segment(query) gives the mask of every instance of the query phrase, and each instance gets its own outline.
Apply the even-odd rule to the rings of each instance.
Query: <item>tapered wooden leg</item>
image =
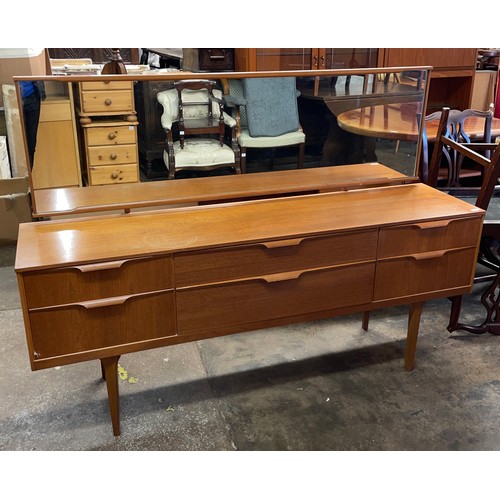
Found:
[[[107,388],[109,405],[113,429],[113,433],[116,437],[120,435],[120,410],[119,399],[118,376],[118,363],[120,356],[115,356],[101,359],[101,363]]]
[[[366,311],[363,313],[362,326],[363,330],[365,330],[365,332],[368,328],[370,315],[370,311]]]
[[[101,359],[100,361],[101,367],[101,372],[102,378],[105,382],[106,378],[105,369],[103,363]]]
[[[414,367],[417,340],[419,329],[421,313],[423,308],[424,302],[419,302],[411,304],[409,313],[408,324],[407,340],[405,358],[405,369],[408,371],[412,371]]]

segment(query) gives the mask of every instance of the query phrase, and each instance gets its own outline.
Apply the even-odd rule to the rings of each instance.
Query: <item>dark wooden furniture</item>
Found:
[[[426,300],[469,292],[471,287],[484,211],[423,184],[412,184],[182,209],[20,224],[15,268],[18,279],[32,370],[100,359],[107,386],[114,435],[120,434],[117,362],[122,354],[285,324],[406,304],[410,304],[405,369],[413,370],[421,311]]]
[[[150,207],[166,207],[187,204],[226,202],[239,200],[341,191],[386,185],[411,183],[417,181],[417,177],[407,177],[399,172],[378,163],[363,164],[257,173],[243,176],[226,176],[177,179],[174,183],[169,180],[109,186],[104,190],[98,187],[40,190],[37,194],[34,216],[39,218],[63,215],[73,215],[94,212],[122,210],[127,211]]]
[[[272,71],[281,70],[330,69],[367,68],[376,66],[378,54],[378,49],[362,48],[235,48],[235,71]]]
[[[457,110],[449,110],[445,132],[446,136],[456,142],[465,143],[471,143],[471,136],[468,130],[472,133],[474,139],[479,139],[479,142],[490,143],[492,134],[491,132],[493,115],[491,111],[481,111],[472,109],[468,109],[463,111]],[[460,187],[462,178],[479,177],[483,176],[483,169],[474,164],[468,165],[465,157],[453,148],[442,147],[442,154],[441,158],[445,160],[440,167],[438,173],[437,181],[440,186],[449,187]],[[429,149],[426,127],[426,122],[435,122],[441,118],[442,111],[439,111],[425,117],[423,126],[422,143],[422,163],[423,179],[425,182],[425,172],[427,172]],[[466,127],[466,123],[470,122],[473,117],[474,119],[473,125],[478,128],[482,126],[482,132],[475,130],[472,126]],[[486,151],[486,155],[489,159],[489,151]]]
[[[153,167],[153,162],[159,159],[163,165],[163,151],[165,147],[165,133],[161,125],[162,106],[158,101],[156,96],[161,91],[173,88],[173,81],[154,81],[140,80],[134,83],[134,97],[136,106],[138,125],[137,129],[138,139],[138,149],[141,163],[141,167],[145,168],[147,178],[155,178],[155,173]]]
[[[183,58],[182,69],[188,71],[200,72],[207,71],[234,71],[234,48],[182,48]]]
[[[478,48],[385,48],[379,50],[378,67],[411,66],[429,65],[433,67],[430,83],[426,112],[431,113],[439,110],[444,106],[462,110],[470,108],[475,74]]]
[[[474,207],[478,210],[486,211],[500,176],[500,144],[490,143],[460,143],[450,137],[447,131],[448,127],[450,108],[443,108],[439,125],[433,153],[429,169],[428,184],[435,187],[437,183],[441,166],[441,157],[445,149],[454,154],[462,155],[483,169],[483,178],[481,186],[475,190],[477,196]],[[499,303],[494,297],[497,291],[498,281],[498,258],[493,253],[491,244],[498,236],[498,223],[485,222],[483,227],[478,258],[478,262],[493,271],[494,275],[488,278],[495,278],[492,284],[483,295],[481,300],[487,311],[487,317],[481,326],[466,325],[459,322],[462,300],[462,295],[453,296],[448,328],[450,332],[461,329],[479,333],[490,331],[494,333],[500,333],[496,322]],[[462,194],[470,196],[474,189],[468,188],[463,189],[455,188],[449,191],[458,195]],[[485,276],[477,276],[473,282],[484,281]],[[491,160],[485,156],[485,152],[491,152]]]

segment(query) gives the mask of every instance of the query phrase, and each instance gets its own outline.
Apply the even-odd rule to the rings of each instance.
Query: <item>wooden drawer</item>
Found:
[[[136,144],[136,127],[132,125],[122,125],[118,126],[110,126],[87,128],[85,129],[86,137],[86,145],[89,146],[112,145],[131,144]]]
[[[388,259],[377,262],[377,268],[375,281],[374,296],[375,301],[415,295],[430,292],[468,286],[472,284],[476,261],[476,248],[467,248],[435,251]]]
[[[375,263],[361,263],[359,264],[340,267],[264,276],[260,278],[231,282],[181,290],[176,290],[178,331],[181,334],[200,332],[212,332],[216,334],[219,330],[231,328],[235,331],[247,325],[257,322],[289,317],[348,306],[369,303],[372,295]]]
[[[377,240],[377,230],[346,233],[332,236],[299,238],[290,240],[277,240],[258,244],[204,251],[175,254],[175,278],[177,287],[208,283],[249,277],[260,276],[271,273],[278,273],[302,269],[325,267],[354,262],[366,261],[375,259]]]
[[[81,92],[81,109],[82,113],[106,114],[115,113],[130,113],[134,111],[134,104],[133,95],[131,90],[116,90],[112,92],[92,91]]]
[[[409,225],[384,228],[380,230],[378,250],[378,258],[382,258],[434,251],[438,250],[471,246],[476,245],[482,225],[482,219],[479,217],[449,220],[442,220]]]
[[[86,82],[80,82],[80,89],[83,91],[103,91],[110,90],[108,91],[123,90],[132,90],[133,86],[132,82],[128,81],[90,81]]]
[[[28,272],[24,274],[24,283],[26,292],[27,304],[29,309],[112,297],[173,288],[173,261],[171,256],[156,257],[113,261],[40,271]]]
[[[47,309],[40,309],[29,313],[35,360],[64,355],[135,343],[152,339],[172,336],[176,335],[174,291],[161,291],[147,294],[119,297],[93,302],[82,302],[78,304],[70,304]]]
[[[138,159],[137,146],[134,144],[122,144],[124,145],[102,146],[92,146],[87,149],[87,156],[88,166],[98,166],[133,163],[137,163]]]
[[[114,184],[139,182],[138,163],[135,164],[129,164],[113,166],[89,167],[89,181],[91,185],[101,185]]]

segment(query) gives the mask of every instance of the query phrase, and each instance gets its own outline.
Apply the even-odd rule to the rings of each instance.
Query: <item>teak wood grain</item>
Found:
[[[420,183],[156,211],[21,224],[15,266],[17,273],[31,365],[33,370],[100,358],[106,378],[114,434],[120,434],[119,402],[114,371],[121,354],[262,328],[404,304],[410,304],[405,369],[413,370],[420,316],[425,300],[465,293],[472,287],[484,211]]]
[[[397,171],[378,163],[361,164],[258,173],[246,175],[234,175],[200,178],[171,180],[119,185],[110,185],[103,189],[99,186],[89,186],[82,189],[49,189],[37,191],[34,215],[40,217],[49,217],[63,214],[68,215],[108,210],[125,210],[186,204],[207,203],[305,193],[313,193],[345,190],[384,185],[415,182],[416,178],[406,176]]]

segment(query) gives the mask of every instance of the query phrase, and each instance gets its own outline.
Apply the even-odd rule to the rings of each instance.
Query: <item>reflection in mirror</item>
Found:
[[[40,199],[65,200],[64,210],[77,213],[123,206],[140,206],[148,196],[146,188],[159,182],[174,183],[178,180],[209,176],[240,175],[235,168],[210,170],[183,168],[169,176],[167,134],[172,134],[171,149],[179,140],[178,109],[172,114],[170,129],[164,120],[165,102],[177,106],[175,82],[184,79],[214,79],[217,90],[213,95],[224,105],[223,118],[237,126],[226,127],[224,141],[244,159],[244,175],[258,173],[378,162],[404,175],[415,176],[418,172],[420,144],[420,122],[425,111],[428,68],[399,68],[255,73],[217,73],[207,74],[178,72],[99,76],[59,76],[45,77],[46,100],[42,101],[31,180],[35,215],[60,208],[56,203],[41,208]],[[281,85],[280,95],[255,111],[250,109],[253,98],[263,96],[264,81]],[[284,88],[282,84],[285,78],[294,80],[293,107],[284,108],[275,105]],[[299,127],[279,131],[275,118],[293,114],[294,105]],[[269,134],[270,128],[276,136],[284,133],[301,134],[302,139],[279,144],[262,135]],[[261,119],[259,127],[268,132],[248,132],[247,139],[253,144],[246,147],[243,130],[249,120],[254,122]],[[15,77],[19,94],[27,77]],[[231,95],[230,88],[240,86],[240,96]],[[89,196],[77,195],[69,188],[80,190]],[[158,98],[167,93],[171,102]],[[106,196],[109,192],[109,206],[102,201]],[[79,198],[78,205],[72,205],[72,198]],[[190,129],[184,123],[184,135]],[[271,106],[281,111],[271,113]],[[26,128],[25,142],[30,136]],[[257,98],[257,105],[266,100]],[[214,118],[221,116],[214,110]]]
[[[20,100],[22,104],[22,110],[27,151],[28,151],[28,164],[32,171],[34,160],[41,107],[41,102],[46,98],[45,89],[45,85],[43,81],[32,81],[28,80],[19,82],[19,88]]]

